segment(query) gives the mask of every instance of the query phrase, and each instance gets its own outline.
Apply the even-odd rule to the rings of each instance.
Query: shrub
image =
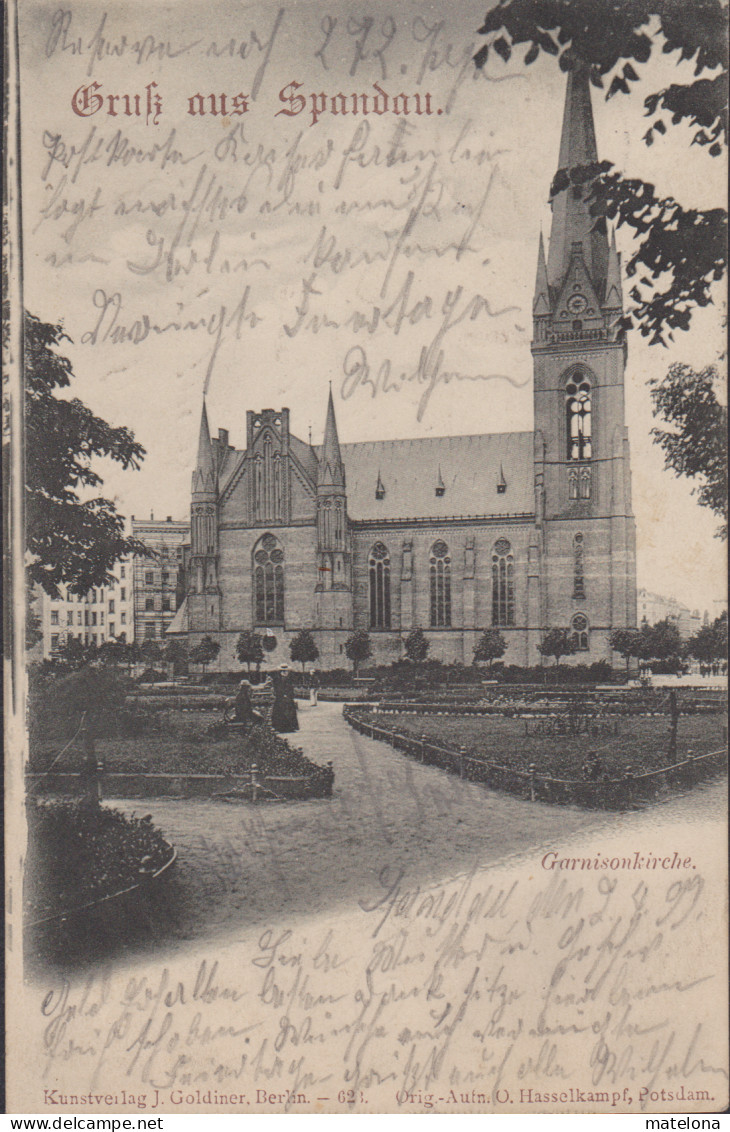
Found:
[[[136,679],[136,683],[157,683],[166,682],[168,678],[167,674],[156,669],[147,667]]]
[[[27,810],[28,832],[28,851],[24,897],[26,918],[32,921],[64,912],[130,887],[165,864],[170,854],[170,848],[149,817],[127,817],[118,810],[91,807],[75,802],[39,802],[30,800]]]

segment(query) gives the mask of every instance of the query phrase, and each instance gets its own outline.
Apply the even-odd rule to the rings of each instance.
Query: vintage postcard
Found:
[[[728,1105],[726,835],[725,343],[726,16],[722,4],[415,0],[173,0],[18,0],[8,8],[5,378],[6,698],[8,1111],[39,1114],[564,1113],[718,1114]]]

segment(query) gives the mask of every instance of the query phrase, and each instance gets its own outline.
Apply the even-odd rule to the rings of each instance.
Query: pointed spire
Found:
[[[385,488],[381,478],[380,468],[378,472],[375,493],[376,499],[383,499],[385,496]]]
[[[193,476],[193,483],[192,487],[193,493],[210,492],[215,493],[216,487],[216,479],[215,464],[209,428],[206,403],[204,397],[202,409],[196,467]]]
[[[497,483],[497,490],[499,494],[505,493],[507,488],[507,482],[505,478],[503,467],[502,463],[500,463],[500,468],[499,477]]]
[[[612,309],[623,309],[623,303],[621,277],[621,267],[620,256],[616,248],[615,229],[612,229],[610,247],[608,257],[606,284],[606,296],[604,305]]]
[[[330,384],[327,412],[324,436],[320,457],[318,480],[318,485],[344,486],[344,473],[339,444],[332,391]]]
[[[535,290],[533,305],[533,312],[534,316],[546,315],[550,313],[550,300],[548,278],[543,236],[542,229],[540,235]]]
[[[548,260],[548,277],[550,285],[557,289],[561,287],[568,269],[573,245],[581,243],[583,257],[594,287],[599,295],[603,293],[607,265],[608,247],[605,232],[594,230],[595,218],[591,216],[584,190],[571,186],[556,194],[551,203],[553,212]],[[594,163],[598,160],[591,101],[588,69],[579,67],[568,73],[565,105],[559,156],[559,168],[568,170],[576,166]]]
[[[438,470],[438,474],[436,486],[435,493],[437,497],[443,497],[445,493],[446,488],[444,482],[442,478],[441,468],[439,464]]]

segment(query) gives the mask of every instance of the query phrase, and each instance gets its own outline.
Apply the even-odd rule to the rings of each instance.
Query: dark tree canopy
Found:
[[[652,382],[651,392],[655,417],[660,417],[668,427],[652,429],[652,434],[664,453],[666,466],[676,473],[699,481],[696,492],[700,503],[710,508],[725,521],[717,534],[727,538],[728,473],[726,456],[727,438],[727,406],[720,404],[716,391],[720,376],[713,365],[697,373],[689,365],[674,363],[663,380]]]
[[[560,628],[553,628],[546,633],[543,639],[538,645],[538,650],[543,657],[554,657],[557,666],[562,656],[571,655],[577,650],[569,630]]]
[[[291,661],[302,663],[302,672],[307,662],[315,662],[319,657],[319,651],[310,631],[303,628],[291,641],[289,647]]]
[[[82,594],[94,586],[101,586],[111,581],[111,568],[118,559],[145,550],[143,544],[124,535],[124,520],[111,501],[100,497],[85,499],[86,489],[98,488],[103,481],[91,466],[94,457],[109,457],[126,468],[138,468],[146,452],[126,427],[112,427],[95,415],[77,398],[65,399],[57,391],[68,388],[73,376],[69,360],[55,351],[62,341],[71,341],[60,326],[46,324],[26,312],[25,319],[26,448],[26,541],[31,561],[28,567],[29,579],[55,598],[62,583],[73,593]]]
[[[641,627],[640,633],[641,637],[639,651],[639,656],[646,660],[670,660],[679,657],[682,649],[682,641],[678,626],[672,619],[666,618],[650,626],[644,622]]]
[[[566,0],[500,0],[488,14],[479,32],[489,37],[474,59],[479,67],[485,63],[491,50],[506,62],[516,46],[530,45],[523,59],[528,66],[543,52],[556,57],[562,71],[587,66],[594,86],[603,88],[609,75],[607,99],[619,92],[628,93],[639,77],[634,65],[646,64],[655,50],[693,63],[693,80],[657,90],[644,99],[645,112],[652,120],[643,138],[648,145],[667,132],[667,125],[685,123],[695,128],[691,143],[707,148],[710,155],[719,156],[727,142],[727,9],[718,0]],[[598,224],[608,219],[632,228],[638,241],[626,265],[627,276],[635,281],[629,293],[634,305],[624,324],[637,327],[653,343],[665,343],[675,330],[688,328],[693,308],[710,304],[713,283],[723,278],[726,268],[727,220],[723,209],[687,209],[671,198],[658,197],[653,185],[615,173],[609,161],[559,171],[553,185],[553,194],[571,183],[589,185],[592,211]],[[668,272],[661,291],[656,280]]]
[[[612,649],[624,657],[628,671],[631,658],[638,658],[641,654],[642,635],[640,629],[630,628],[620,628],[612,631],[609,637],[609,643]]]
[[[215,660],[221,650],[221,645],[208,635],[206,635],[189,651],[189,660],[193,663],[200,664],[205,672],[208,664]]]
[[[694,81],[665,87],[645,98],[646,115],[657,115],[644,139],[652,145],[654,131],[663,134],[666,130],[665,113],[674,125],[684,120],[698,128],[692,141],[709,147],[713,156],[719,154],[722,142],[727,140],[726,40],[728,19],[726,7],[718,0],[596,0],[500,0],[488,14],[479,32],[491,38],[474,57],[478,67],[485,63],[491,49],[506,62],[516,46],[530,44],[524,60],[529,65],[537,59],[541,51],[556,57],[562,70],[569,71],[577,64],[589,65],[594,85],[604,87],[604,77],[615,71],[606,96],[628,92],[639,77],[633,64],[644,65],[659,46],[664,54],[679,52],[680,60],[694,62]],[[707,70],[722,72],[709,78],[698,78]]]
[[[421,628],[416,628],[410,632],[405,641],[404,645],[406,657],[413,663],[421,663],[426,660],[430,647],[430,642]]]
[[[355,673],[357,673],[360,662],[369,659],[372,654],[370,637],[366,630],[358,630],[347,639],[345,646],[345,652],[348,658],[353,662],[353,666]]]
[[[504,637],[497,629],[492,628],[484,631],[476,645],[474,651],[474,662],[485,661],[491,664],[493,660],[498,659],[503,656],[507,649],[507,643]]]
[[[728,650],[728,616],[726,610],[712,623],[701,627],[688,642],[688,650],[691,655],[701,662],[712,662],[726,659]]]
[[[238,637],[236,645],[236,651],[239,662],[247,664],[250,673],[252,664],[259,668],[264,659],[264,655],[263,644],[261,635],[252,630],[244,630]]]

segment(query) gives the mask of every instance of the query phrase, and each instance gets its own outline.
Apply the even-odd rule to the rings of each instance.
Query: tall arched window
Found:
[[[497,626],[514,626],[514,560],[511,550],[511,546],[508,540],[500,537],[494,545],[492,561],[492,625]]]
[[[430,557],[430,626],[435,627],[451,627],[451,560],[447,544],[440,540],[432,545]]]
[[[284,554],[276,538],[268,532],[259,540],[254,551],[253,559],[255,622],[260,625],[282,624],[284,620]]]
[[[576,613],[571,620],[571,638],[575,646],[577,651],[587,651],[589,648],[589,625],[587,617],[582,613]]]
[[[573,545],[574,587],[573,596],[582,598],[585,597],[584,558],[584,542],[583,535],[579,533],[574,536]]]
[[[567,459],[571,461],[587,460],[591,458],[591,388],[587,378],[577,374],[575,380],[570,381],[566,387]]]
[[[389,551],[383,543],[377,542],[371,549],[369,557],[369,587],[370,609],[370,627],[376,629],[389,629],[391,625],[390,584],[390,562]]]

